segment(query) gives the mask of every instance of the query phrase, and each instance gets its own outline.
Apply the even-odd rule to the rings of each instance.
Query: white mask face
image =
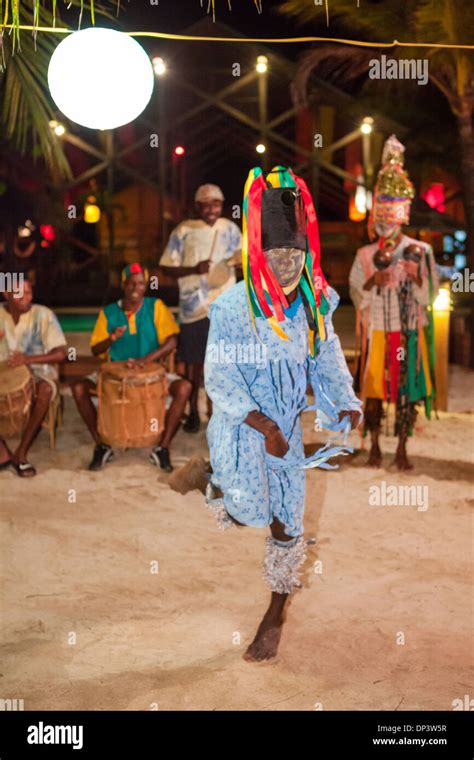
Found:
[[[265,256],[268,264],[285,294],[292,292],[297,285],[300,279],[304,268],[305,260],[305,252],[299,249],[291,248],[276,248],[265,251]]]
[[[382,222],[375,222],[374,228],[378,236],[383,238],[396,237],[400,230],[400,225],[389,224]]]

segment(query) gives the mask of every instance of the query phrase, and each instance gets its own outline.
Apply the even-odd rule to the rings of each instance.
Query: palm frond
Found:
[[[334,6],[333,19],[339,21],[343,30],[352,37],[356,34],[369,41],[385,42],[395,39],[414,43],[471,44],[474,37],[474,0],[414,0],[410,3],[400,4],[399,0],[361,0],[359,9],[352,0],[339,0]],[[458,114],[461,99],[472,101],[474,108],[474,56],[470,51],[451,49],[398,47],[390,49],[390,57],[409,58],[427,57],[429,61],[429,74],[432,81],[442,92],[448,100],[453,111]],[[335,84],[344,84],[359,76],[368,65],[368,61],[381,55],[379,50],[353,47],[321,45],[303,56],[293,87],[295,100],[300,103],[305,101],[309,77],[314,69],[319,76],[328,78]],[[321,13],[321,6],[316,6],[303,0],[286,0],[281,7],[282,12],[296,17],[305,22],[316,19]],[[397,86],[394,79],[391,83],[392,90]]]
[[[19,39],[13,28],[8,31],[3,30],[0,39],[2,50],[2,60],[0,68],[0,120],[1,132],[14,148],[23,154],[27,154],[35,158],[41,157],[54,177],[70,176],[71,172],[61,142],[50,128],[49,123],[56,113],[56,108],[50,97],[47,86],[47,74],[50,58],[61,37],[53,33],[43,32],[39,34],[24,32]],[[37,0],[32,0],[28,3],[23,0],[18,3],[19,24],[33,26],[38,23],[38,15],[41,10],[41,23],[50,28],[58,18],[55,1],[51,9],[43,7],[38,11]],[[11,0],[0,0],[0,9],[4,23],[11,22]],[[99,12],[112,18],[106,7],[101,5]],[[81,0],[74,0],[69,5],[77,8],[81,6]],[[82,0],[83,9],[90,10],[90,5]]]
[[[335,85],[344,85],[357,78],[368,69],[369,61],[378,55],[372,49],[351,47],[342,45],[324,44],[305,53],[300,60],[296,75],[292,84],[292,94],[296,105],[304,105],[307,101],[309,78],[314,71],[319,78],[329,81]]]
[[[328,5],[327,11],[325,5],[317,5],[307,0],[286,0],[279,9],[281,13],[291,16],[305,23],[317,21],[326,24],[326,15],[328,15],[331,25],[336,22],[341,22],[352,36],[356,34],[364,39],[376,39],[383,42],[393,41],[394,37],[402,41],[408,39],[407,34],[410,14],[409,3],[400,3],[400,0],[359,0],[336,0]]]
[[[216,0],[200,0],[201,7],[204,7],[204,2],[207,7],[206,9],[208,14],[212,14],[214,22],[216,18]],[[256,8],[258,13],[262,13],[262,0],[246,0],[251,2]],[[229,10],[232,10],[232,4],[231,0],[227,0],[227,5]],[[219,0],[219,3],[222,5],[226,0]]]
[[[43,4],[41,0],[0,0],[0,26],[11,26],[12,49],[15,50],[20,47],[21,32],[20,28],[24,23],[23,18],[26,13],[31,17],[30,24],[36,28],[41,25],[48,26],[55,26],[58,19],[57,6],[57,0],[44,0]],[[103,8],[98,0],[74,0],[64,4],[68,10],[72,7],[79,7],[78,29],[80,28],[84,11],[89,10],[91,23],[95,24],[95,11],[102,12]],[[119,6],[120,0],[106,0]]]

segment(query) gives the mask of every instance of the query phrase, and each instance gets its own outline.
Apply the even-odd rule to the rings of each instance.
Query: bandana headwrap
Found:
[[[142,273],[145,279],[145,282],[148,283],[149,277],[148,270],[138,263],[133,263],[124,267],[121,274],[121,282],[123,285],[132,274]]]
[[[309,329],[309,340],[310,354],[314,356],[317,336],[322,340],[326,339],[323,316],[328,312],[327,284],[320,265],[320,247],[317,217],[309,190],[303,179],[295,176],[291,169],[276,165],[265,179],[259,166],[250,171],[244,190],[242,260],[248,300],[253,323],[256,317],[267,318],[274,331],[284,340],[289,339],[279,323],[285,320],[284,308],[288,308],[288,301],[281,287],[266,261],[262,239],[262,205],[264,213],[271,213],[273,223],[276,205],[272,202],[262,202],[265,191],[272,188],[291,188],[300,201],[295,206],[293,223],[283,208],[280,228],[281,234],[289,235],[293,241],[288,240],[287,245],[297,248],[303,245],[306,252],[305,265],[298,286],[304,306]],[[271,238],[271,226],[264,220],[265,237]]]
[[[374,199],[368,222],[369,239],[374,240],[377,236],[374,228],[376,215],[378,221],[394,226],[399,226],[409,223],[411,202],[414,197],[414,188],[403,167],[405,147],[399,142],[395,135],[391,135],[385,143],[382,155],[382,162],[374,192]]]

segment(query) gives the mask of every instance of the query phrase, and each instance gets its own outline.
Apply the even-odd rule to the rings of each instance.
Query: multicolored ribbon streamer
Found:
[[[280,166],[275,166],[265,179],[261,167],[256,167],[251,170],[244,188],[242,261],[248,301],[254,327],[256,317],[266,318],[270,323],[272,328],[283,341],[289,338],[279,323],[285,320],[284,308],[288,308],[288,301],[282,289],[268,265],[262,247],[262,228],[261,223],[262,195],[268,183],[273,187],[291,187],[300,189],[305,207],[307,244],[305,266],[298,286],[301,294],[308,322],[309,334],[308,338],[310,355],[314,357],[316,349],[316,336],[321,340],[326,340],[326,332],[323,318],[329,309],[327,283],[320,266],[320,244],[318,223],[316,213],[309,189],[303,179],[294,175],[293,170]]]

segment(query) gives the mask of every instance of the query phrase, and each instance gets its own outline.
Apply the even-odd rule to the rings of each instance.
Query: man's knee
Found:
[[[36,401],[42,403],[48,403],[51,401],[53,394],[53,388],[49,383],[44,381],[37,382],[36,391]]]
[[[71,391],[73,396],[76,401],[80,401],[90,395],[89,388],[84,380],[74,382],[71,386]]]
[[[189,398],[192,392],[193,388],[193,384],[189,380],[185,379],[182,379],[178,381],[177,380],[177,384],[175,393],[175,397],[185,401]]]

